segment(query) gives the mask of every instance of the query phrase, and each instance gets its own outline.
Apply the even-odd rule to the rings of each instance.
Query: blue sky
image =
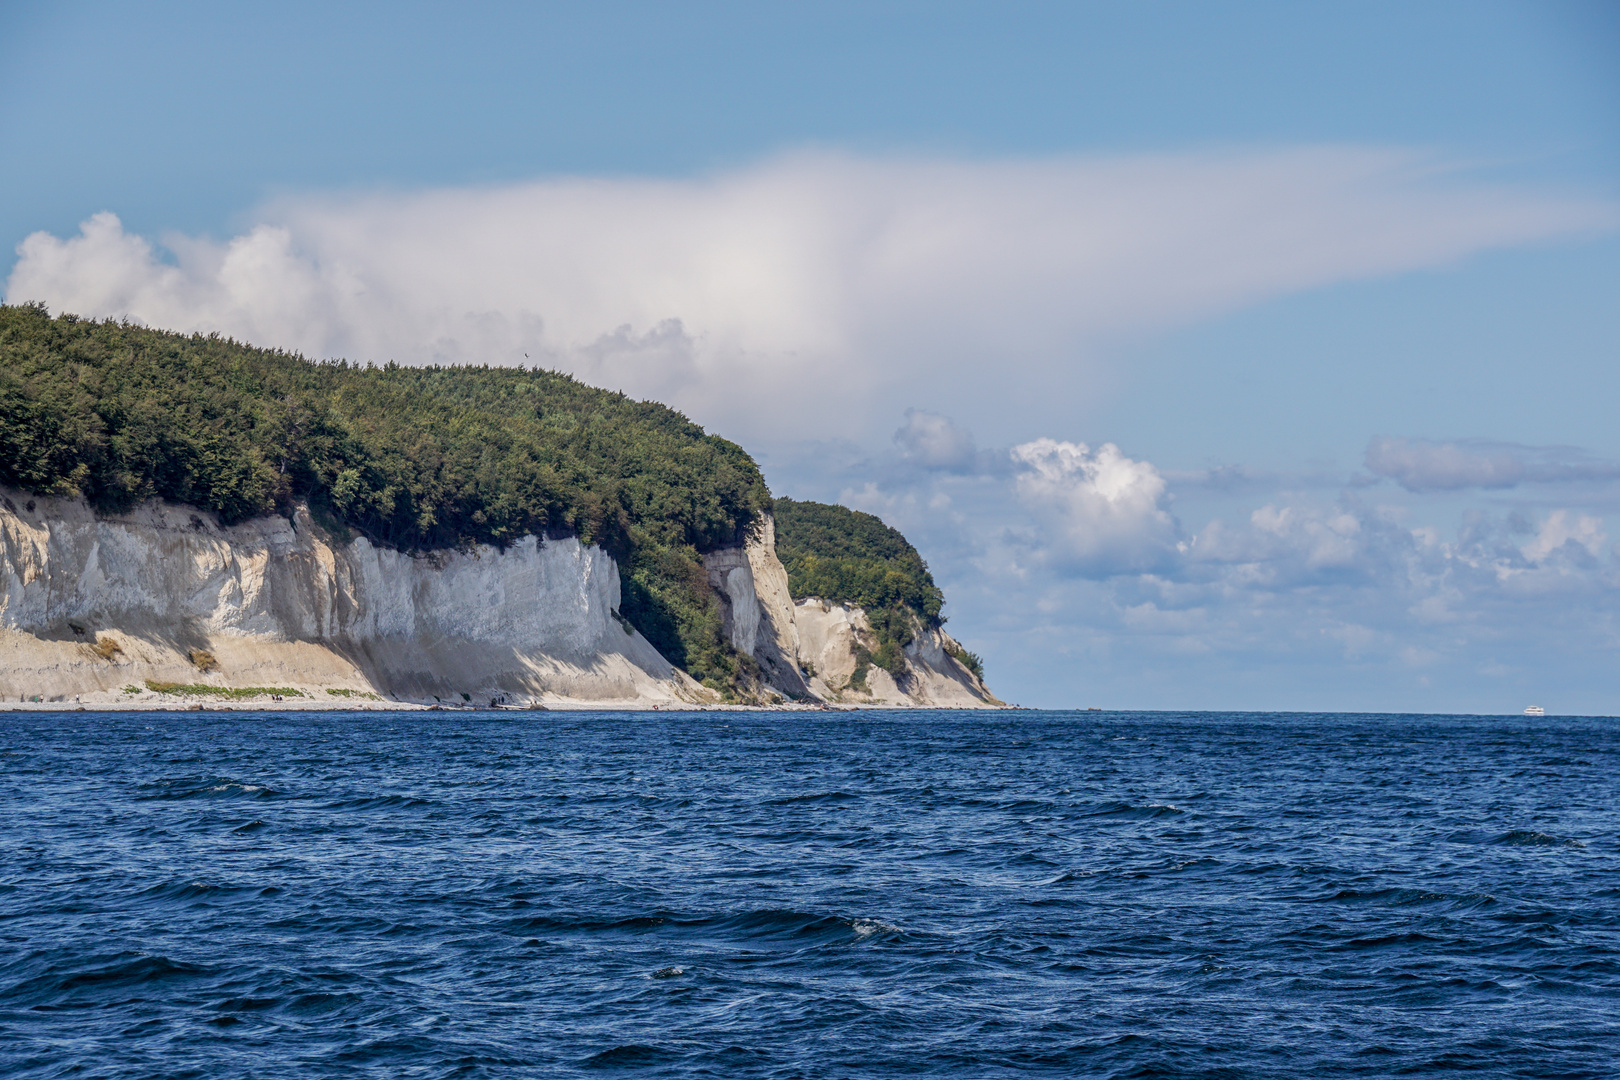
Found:
[[[986,658],[994,686],[1024,704],[1145,707],[1619,711],[1620,453],[1620,8],[1608,3],[794,4],[11,4],[0,10],[0,237],[11,250],[6,297],[360,359],[518,361],[522,352],[601,384],[668,401],[755,451],[777,493],[842,501],[884,514],[920,545],[948,591],[952,629]]]

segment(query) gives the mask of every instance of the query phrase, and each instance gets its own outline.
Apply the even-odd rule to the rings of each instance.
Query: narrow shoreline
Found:
[[[983,712],[999,710],[950,705],[920,705],[828,703],[824,704],[787,703],[760,705],[728,704],[687,704],[675,705],[633,702],[550,702],[534,705],[477,706],[468,704],[427,704],[391,701],[298,702],[294,701],[267,702],[210,700],[202,701],[134,702],[24,702],[0,703],[0,713],[63,712],[112,713],[135,712],[495,712],[526,713],[553,712],[833,712],[878,711]],[[1028,711],[1009,704],[1007,710]]]

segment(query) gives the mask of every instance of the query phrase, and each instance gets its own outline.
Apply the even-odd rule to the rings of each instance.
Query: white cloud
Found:
[[[67,240],[40,233],[25,239],[5,290],[9,302],[36,300],[87,316],[132,316],[158,327],[221,332],[257,343],[364,361],[542,363],[633,394],[664,399],[741,437],[790,438],[858,433],[930,388],[938,403],[966,411],[1008,386],[1075,375],[1074,358],[1087,341],[1160,329],[1295,290],[1449,262],[1480,250],[1611,228],[1618,218],[1611,204],[1476,181],[1408,151],[1334,148],[991,162],[863,159],[833,154],[797,154],[742,170],[691,180],[579,179],[401,195],[292,199],[263,208],[257,224],[228,241],[166,237],[173,261],[102,213]]]
[[[1047,549],[1042,554],[1048,561],[1094,575],[1147,569],[1161,563],[1174,548],[1178,527],[1162,503],[1167,489],[1164,479],[1151,464],[1127,458],[1112,442],[1092,452],[1086,444],[1042,438],[1012,448],[1012,460],[1028,467],[1015,478],[1017,497],[1046,528]]]
[[[1254,511],[1251,520],[1256,532],[1278,540],[1299,553],[1309,569],[1346,569],[1356,566],[1364,554],[1362,523],[1358,517],[1340,510],[1325,512],[1301,511],[1292,507],[1279,508],[1269,505]]]
[[[1541,525],[1532,541],[1521,548],[1525,558],[1534,563],[1547,563],[1556,553],[1583,563],[1601,557],[1608,538],[1598,518],[1557,510],[1550,514]]]

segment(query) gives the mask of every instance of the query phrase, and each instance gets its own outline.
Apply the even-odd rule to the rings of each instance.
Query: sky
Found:
[[[123,4],[0,2],[0,288],[6,300],[370,362],[538,364],[677,408],[753,452],[775,494],[837,502],[881,515],[917,544],[947,594],[948,629],[978,654],[1002,698],[1037,707],[1498,712],[1620,714],[1620,13],[1614,2],[1060,3]]]

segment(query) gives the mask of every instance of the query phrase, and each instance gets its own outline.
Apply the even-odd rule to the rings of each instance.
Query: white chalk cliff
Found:
[[[788,575],[776,555],[774,520],[766,514],[757,533],[742,547],[723,549],[703,557],[711,585],[721,594],[726,628],[734,648],[758,660],[763,681],[787,698],[869,705],[974,708],[1003,705],[955,655],[966,651],[940,627],[917,626],[913,641],[905,648],[905,660],[896,674],[860,661],[860,651],[875,652],[879,644],[863,609],[809,597],[795,602],[790,593]]]
[[[913,640],[904,650],[905,659],[898,676],[874,664],[861,670],[856,645],[875,653],[878,644],[863,609],[807,597],[796,604],[795,621],[799,631],[803,661],[812,671],[812,691],[829,700],[868,704],[938,707],[984,707],[1001,705],[979,678],[952,654],[965,651],[940,627],[917,627]]]
[[[618,566],[602,549],[573,540],[526,537],[502,551],[489,546],[416,558],[361,539],[338,543],[302,512],[223,526],[207,512],[153,501],[123,515],[96,515],[82,500],[50,499],[0,487],[0,700],[139,701],[173,697],[152,685],[283,688],[320,701],[365,697],[416,702],[680,707],[717,698],[667,661],[621,616]],[[907,651],[908,669],[899,682],[877,668],[866,673],[866,693],[849,685],[865,618],[858,610],[792,601],[768,517],[749,543],[704,558],[734,647],[757,660],[764,696],[879,704],[984,705],[996,703],[987,689],[947,652],[954,644],[938,630],[924,631]]]

